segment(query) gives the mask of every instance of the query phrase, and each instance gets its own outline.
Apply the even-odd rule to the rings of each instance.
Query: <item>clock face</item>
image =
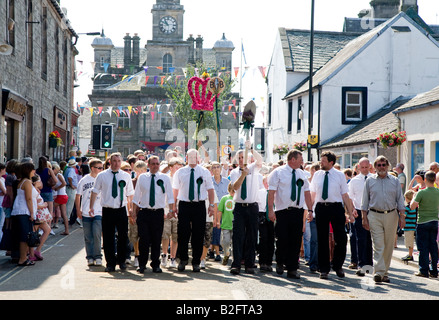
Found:
[[[170,16],[165,16],[167,17],[164,17],[160,20],[159,25],[160,31],[166,34],[171,34],[175,32],[177,28],[177,23],[176,19]]]

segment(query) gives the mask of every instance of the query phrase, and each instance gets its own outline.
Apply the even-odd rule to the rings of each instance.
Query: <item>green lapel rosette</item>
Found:
[[[200,197],[200,191],[201,185],[203,182],[203,180],[200,176],[196,181],[198,188],[198,201]]]
[[[296,184],[298,187],[298,194],[297,201],[297,205],[300,205],[300,201],[301,189],[304,184],[304,181],[302,179],[298,179],[296,182]]]
[[[159,187],[161,188],[163,193],[165,193],[164,183],[162,179],[158,179],[160,180],[156,180],[158,181],[156,182]]]

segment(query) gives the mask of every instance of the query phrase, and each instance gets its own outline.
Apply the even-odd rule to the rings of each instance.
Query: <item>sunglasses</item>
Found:
[[[123,171],[127,172],[131,172],[133,170],[129,169],[123,169]]]
[[[100,170],[103,170],[103,167],[92,167]]]
[[[378,164],[375,166],[380,167],[386,167],[389,165],[385,164]]]

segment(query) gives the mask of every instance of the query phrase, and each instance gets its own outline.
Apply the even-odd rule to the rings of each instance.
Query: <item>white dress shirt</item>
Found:
[[[291,201],[291,197],[292,185],[291,187],[293,169],[287,164],[277,168],[270,174],[268,178],[269,190],[275,190],[275,195],[274,202],[276,211],[287,209],[289,207],[303,208],[305,204],[305,198],[304,191],[310,191],[309,182],[306,175],[303,170],[299,169],[295,169],[296,179],[296,183],[299,179],[303,180],[303,185],[300,192],[300,200],[299,197],[297,182],[295,186],[296,190],[296,201]],[[300,202],[296,203],[298,199]]]
[[[112,192],[113,174],[111,168],[110,168],[98,174],[94,186],[93,192],[99,194],[101,191],[101,206],[103,207],[112,208],[116,209],[121,207],[121,202],[119,181],[125,180],[125,187],[123,188],[123,192],[122,207],[127,204],[127,197],[133,195],[134,191],[131,176],[126,172],[120,169],[116,175],[118,187],[117,188],[118,196],[115,198],[112,197]]]
[[[209,170],[201,166],[197,165],[194,169],[194,202],[203,201],[208,200],[208,193],[207,191],[214,188],[211,174]],[[182,201],[190,202],[189,197],[189,191],[191,170],[192,168],[188,165],[179,169],[178,169],[174,175],[172,182],[172,188],[178,190],[177,200]],[[203,181],[200,186],[200,193],[198,196],[198,186],[197,181],[200,177]]]
[[[152,174],[149,172],[141,174],[138,178],[133,199],[133,203],[137,205],[139,208],[158,209],[164,209],[167,204],[173,204],[174,202],[171,181],[168,175],[158,172],[156,173],[154,178],[155,204],[152,208],[150,205],[150,193]],[[164,192],[157,182],[161,179],[163,182]]]
[[[247,166],[249,172],[246,177],[247,198],[244,201],[241,197],[241,192],[242,184],[239,189],[235,191],[235,194],[233,200],[237,203],[254,203],[258,201],[258,192],[260,188],[260,182],[258,173],[261,169],[256,166],[256,162],[255,162]],[[238,180],[241,175],[240,166],[231,171],[230,175],[230,179],[233,184]]]
[[[315,198],[315,203],[322,202],[329,202],[327,203],[339,202],[343,203],[342,195],[348,192],[348,185],[344,173],[332,167],[329,171],[328,180],[328,197],[326,200],[322,199],[322,195],[324,180],[326,172],[325,170],[320,170],[316,171],[311,182],[310,187],[311,191],[316,193]]]
[[[349,195],[353,202],[355,209],[360,210],[361,210],[361,204],[365,182],[365,181],[368,177],[372,175],[370,173],[366,176],[360,173],[360,174],[351,179],[348,185]]]

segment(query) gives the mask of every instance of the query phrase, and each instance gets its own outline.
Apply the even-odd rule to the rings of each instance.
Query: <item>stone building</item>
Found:
[[[74,57],[77,53],[74,43],[78,37],[66,16],[66,12],[61,9],[59,1],[53,0],[6,0],[0,6],[0,73],[1,116],[0,127],[0,134],[1,138],[0,151],[2,158],[1,163],[12,158],[18,159],[29,156],[36,160],[42,155],[49,155],[51,159],[59,160],[65,158],[69,146],[72,139],[72,131],[79,115],[73,111],[74,63]],[[48,137],[50,132],[56,130],[61,134],[62,146],[55,148],[49,148]]]
[[[92,46],[94,50],[95,75],[93,90],[89,97],[93,108],[97,108],[100,112],[91,117],[91,126],[107,122],[115,124],[113,151],[119,151],[125,156],[141,148],[158,153],[163,151],[169,143],[166,134],[173,128],[177,128],[176,119],[173,115],[173,106],[161,85],[164,80],[170,77],[184,77],[188,65],[202,62],[209,67],[215,67],[224,72],[232,73],[232,53],[235,45],[224,36],[217,41],[212,49],[203,48],[203,39],[200,34],[195,37],[191,34],[184,40],[184,7],[179,0],[157,0],[152,9],[152,39],[146,41],[144,48],[139,45],[141,40],[135,33],[133,37],[128,33],[124,38],[124,48],[115,47],[111,39],[102,32],[101,36],[94,39]],[[231,115],[223,117],[223,125],[232,122],[236,124],[235,118]],[[129,108],[129,113],[124,112]]]

